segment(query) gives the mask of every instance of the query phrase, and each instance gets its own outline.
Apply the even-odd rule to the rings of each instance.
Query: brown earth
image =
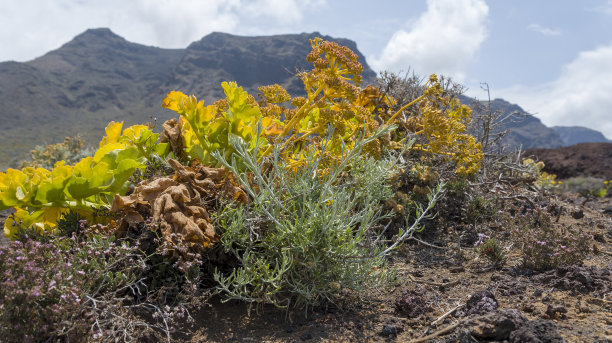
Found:
[[[392,259],[391,264],[398,271],[396,287],[357,297],[347,292],[345,303],[315,309],[306,314],[301,311],[288,311],[267,307],[254,309],[249,313],[247,305],[235,302],[221,303],[215,299],[203,308],[192,312],[194,322],[184,327],[172,339],[179,342],[451,342],[612,342],[612,199],[608,198],[592,200],[581,206],[585,199],[577,196],[561,196],[552,200],[564,209],[559,221],[563,224],[582,227],[594,237],[594,253],[588,256],[584,264],[558,268],[544,273],[538,273],[520,268],[520,257],[516,247],[506,246],[508,257],[503,267],[495,267],[474,252],[472,238],[479,231],[502,239],[505,235],[503,228],[460,227],[423,233],[419,239],[442,248],[434,248],[412,240],[399,250]],[[429,339],[425,336],[441,332],[438,336]],[[2,210],[0,217],[1,223],[7,214]]]
[[[550,173],[554,174],[561,179],[567,179],[572,177],[585,176],[603,178],[607,180],[612,179],[612,143],[583,143],[570,146],[553,149],[528,149],[523,154],[524,157],[530,157],[545,163],[544,171]]]
[[[520,253],[510,241],[503,227],[479,226],[459,226],[422,233],[421,241],[441,247],[436,248],[414,241],[403,246],[390,261],[398,271],[396,287],[359,297],[348,293],[346,303],[315,309],[309,314],[266,307],[255,310],[249,315],[247,305],[212,301],[209,306],[194,313],[194,325],[184,327],[184,333],[179,340],[183,342],[558,342],[612,342],[612,198],[585,198],[573,193],[549,195],[545,201],[561,209],[558,222],[565,226],[579,227],[594,237],[593,251],[582,264],[561,267],[547,272],[535,272],[522,268]],[[523,154],[545,162],[547,172],[556,174],[559,178],[586,177],[612,179],[612,143],[585,143],[558,149],[530,149]],[[485,233],[506,244],[507,258],[503,266],[497,267],[476,254],[473,247],[473,238],[478,233]]]
[[[192,311],[193,323],[186,325],[171,338],[175,342],[441,342],[612,342],[612,198],[590,200],[574,195],[551,196],[547,201],[561,209],[559,223],[582,228],[594,237],[594,250],[581,265],[561,267],[551,271],[539,273],[520,268],[520,253],[509,241],[503,227],[463,225],[449,228],[424,231],[418,238],[424,242],[441,247],[435,248],[416,241],[410,241],[395,253],[390,263],[398,271],[396,287],[358,296],[347,292],[344,303],[314,309],[307,314],[302,311],[288,311],[267,307],[254,309],[249,313],[247,305],[235,302],[221,303],[215,298],[202,308]],[[509,255],[504,265],[496,267],[475,253],[473,246],[474,236],[481,232],[499,239]],[[0,215],[1,223],[7,213],[3,211]]]
[[[195,324],[183,328],[184,333],[176,338],[179,342],[607,342],[612,341],[612,199],[597,199],[581,205],[585,199],[577,196],[560,196],[551,200],[563,208],[559,222],[566,225],[578,226],[594,236],[594,252],[580,265],[561,267],[551,271],[539,273],[520,268],[520,253],[506,238],[503,228],[459,227],[442,231],[425,233],[419,239],[442,248],[435,248],[413,241],[401,248],[392,259],[392,266],[398,270],[397,285],[391,289],[371,293],[360,298],[347,292],[345,303],[315,309],[306,315],[302,312],[286,311],[268,307],[252,310],[249,317],[247,305],[236,303],[220,303],[214,299],[207,307],[192,313]],[[479,232],[485,232],[507,244],[508,257],[503,267],[495,267],[474,252],[473,243],[469,238]]]

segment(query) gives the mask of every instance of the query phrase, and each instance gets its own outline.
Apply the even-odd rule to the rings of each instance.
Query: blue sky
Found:
[[[219,31],[243,35],[261,35],[318,31],[324,34],[355,40],[370,65],[376,70],[404,71],[410,69],[418,74],[441,73],[462,82],[469,88],[468,95],[485,98],[479,84],[486,81],[491,89],[491,95],[517,103],[549,125],[579,125],[597,129],[612,139],[612,0],[530,0],[406,0],[402,1],[322,0],[22,0],[0,0],[0,61],[12,60],[27,61],[58,47],[89,27],[108,27],[131,42],[164,47],[181,48],[213,31]]]

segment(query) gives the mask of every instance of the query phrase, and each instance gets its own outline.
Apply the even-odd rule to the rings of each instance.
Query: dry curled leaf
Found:
[[[248,200],[246,193],[237,185],[233,177],[223,168],[211,168],[200,165],[189,167],[181,165],[177,160],[169,159],[169,163],[175,170],[175,174],[172,178],[164,177],[143,181],[135,188],[133,193],[127,196],[116,195],[112,207],[112,211],[122,211],[123,215],[118,231],[123,232],[138,223],[144,221],[144,217],[152,216],[153,221],[159,223],[162,235],[167,239],[177,234],[190,248],[208,248],[218,241],[218,237],[212,224],[205,204],[211,204],[221,197],[245,204]]]
[[[181,126],[177,119],[173,117],[173,119],[168,120],[162,124],[163,131],[160,135],[160,142],[165,144],[165,142],[169,143],[171,149],[177,156],[183,153],[183,149],[184,147],[183,142],[183,138],[181,132]]]

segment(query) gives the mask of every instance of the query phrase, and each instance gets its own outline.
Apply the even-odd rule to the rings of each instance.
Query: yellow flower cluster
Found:
[[[536,162],[532,159],[528,158],[529,159],[523,159],[522,162],[523,166],[531,168],[533,173],[535,173],[536,181],[537,185],[543,188],[549,188],[556,187],[562,184],[562,182],[556,180],[556,175],[547,173],[543,171],[545,164],[541,161]]]
[[[419,115],[403,119],[402,126],[425,138],[425,143],[417,144],[412,148],[433,154],[446,156],[456,164],[456,173],[469,174],[478,171],[483,154],[480,143],[476,142],[474,137],[466,133],[466,125],[470,122],[471,109],[445,93],[436,76],[431,76],[422,96],[395,113],[387,113],[394,100],[384,95],[375,87],[360,88],[362,67],[354,53],[346,47],[317,38],[310,41],[312,51],[306,59],[313,64],[313,70],[299,74],[308,97],[292,97],[278,84],[258,88],[263,101],[257,103],[233,83],[222,83],[227,97],[207,107],[193,96],[174,91],[169,93],[161,106],[181,114],[181,127],[189,157],[198,159],[205,163],[215,163],[210,154],[219,148],[230,154],[233,150],[227,135],[236,135],[254,147],[256,125],[261,120],[266,147],[261,154],[271,153],[271,143],[282,143],[283,157],[290,161],[290,166],[298,166],[307,153],[323,154],[326,160],[333,161],[344,149],[353,147],[355,139],[361,135],[370,135],[382,125],[392,125],[399,119],[398,115],[409,106],[418,106]],[[396,141],[388,137],[374,141],[366,146],[366,153],[376,158],[380,157],[382,147],[395,148],[401,145],[397,140],[403,135],[395,135]],[[331,140],[324,150],[321,143],[331,132]]]

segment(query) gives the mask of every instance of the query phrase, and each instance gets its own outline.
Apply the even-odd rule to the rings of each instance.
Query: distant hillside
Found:
[[[603,178],[607,180],[612,179],[612,143],[581,143],[575,145],[554,149],[529,149],[524,152],[523,156],[532,158],[544,162],[545,166],[544,171],[557,175],[558,178],[565,179],[578,176]]]
[[[126,125],[148,122],[151,116],[158,118],[158,122],[174,117],[174,113],[160,108],[161,101],[168,91],[179,90],[212,101],[222,97],[221,81],[235,81],[252,94],[257,94],[257,87],[263,84],[279,83],[295,94],[305,93],[295,75],[296,71],[310,69],[306,57],[310,49],[308,39],[318,37],[348,46],[357,53],[364,68],[364,82],[374,82],[376,75],[369,67],[353,41],[324,36],[317,32],[311,33],[257,37],[243,37],[220,33],[212,33],[182,49],[162,49],[129,42],[107,29],[89,29],[58,49],[26,63],[0,62],[0,166],[1,170],[23,159],[34,145],[61,142],[65,136],[81,134],[91,143],[96,143],[104,133],[104,128],[110,120],[125,121]]]
[[[589,142],[597,143],[602,142],[612,142],[605,137],[601,132],[584,127],[576,126],[554,126],[551,128],[558,133],[562,139],[565,146],[576,145],[574,144]]]
[[[506,130],[510,130],[504,137],[503,144],[507,145],[514,148],[520,148],[525,149],[538,147],[539,148],[553,148],[565,146],[559,134],[554,130],[545,126],[538,118],[528,115],[520,106],[508,102],[502,99],[493,99],[490,104],[492,112],[499,112],[501,118],[505,118],[503,122],[505,124],[497,131]],[[466,97],[462,97],[461,101],[468,105],[472,104],[473,99]],[[488,105],[488,101],[480,101],[483,106]]]
[[[160,123],[177,114],[161,108],[160,103],[167,92],[174,90],[196,95],[209,102],[223,97],[221,81],[235,81],[250,93],[256,95],[258,86],[279,83],[294,95],[304,94],[303,84],[293,75],[298,71],[311,69],[305,57],[310,51],[308,40],[315,37],[332,40],[348,47],[357,54],[364,68],[364,85],[375,83],[376,76],[353,41],[325,36],[317,32],[309,33],[254,37],[246,37],[214,32],[182,49],[163,49],[129,42],[107,29],[89,29],[61,47],[29,62],[0,62],[0,166],[0,170],[16,165],[35,145],[61,142],[65,136],[80,134],[90,143],[97,143],[104,133],[104,128],[109,121],[124,121],[126,125],[148,122],[152,116]],[[513,129],[505,138],[506,145],[523,148],[563,146],[570,135],[544,126],[538,118],[522,115],[523,111],[519,106],[500,99],[491,101],[491,107],[509,117],[506,128]],[[463,103],[471,104],[473,100],[463,96]],[[596,133],[589,133],[590,137],[595,137]]]

